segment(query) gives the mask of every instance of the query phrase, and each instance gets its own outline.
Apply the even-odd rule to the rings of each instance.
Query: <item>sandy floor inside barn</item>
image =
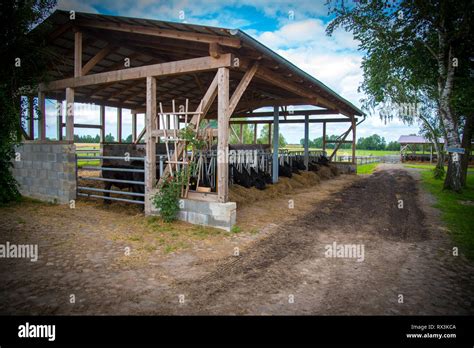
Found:
[[[0,243],[39,244],[39,258],[37,262],[21,259],[0,259],[0,314],[342,314],[474,314],[474,265],[462,256],[452,257],[452,244],[445,228],[441,227],[431,196],[419,189],[416,171],[408,171],[394,165],[384,165],[374,175],[361,177],[343,175],[307,189],[301,188],[286,196],[249,203],[239,208],[238,225],[241,231],[232,234],[217,230],[180,223],[169,225],[152,218],[144,219],[138,207],[130,209],[128,205],[116,204],[106,207],[97,202],[79,200],[75,208],[31,202],[0,209]],[[325,257],[325,246],[333,244],[362,244],[365,249],[364,261],[359,262],[355,259]],[[403,198],[404,208],[399,210],[396,202]],[[289,209],[289,200],[293,200],[294,208]],[[239,256],[234,256],[235,248],[239,249]],[[71,303],[72,294],[76,303]],[[398,302],[403,294],[403,303]]]

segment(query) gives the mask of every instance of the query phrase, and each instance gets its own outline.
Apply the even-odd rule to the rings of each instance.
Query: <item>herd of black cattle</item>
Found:
[[[257,167],[253,167],[247,168],[243,166],[239,169],[236,165],[230,163],[229,168],[230,177],[233,183],[242,186],[246,188],[255,187],[260,190],[264,190],[267,185],[272,183],[272,176],[266,171],[261,170]],[[130,192],[144,195],[144,184],[130,182],[144,182],[144,172],[138,172],[102,170],[102,178],[107,179],[129,181],[129,183],[104,181],[104,190],[110,190],[114,186],[122,190],[126,188]],[[307,169],[302,158],[292,158],[290,162],[285,161],[283,165],[279,164],[279,176],[291,178],[293,174],[299,174]],[[323,166],[328,166],[329,160],[326,156],[322,155],[313,159],[308,162],[308,170],[316,172]],[[132,161],[127,165],[108,164],[104,164],[104,168],[131,169],[144,170],[144,161]],[[195,188],[196,178],[190,178],[191,189]],[[134,196],[135,199],[143,201],[143,196]],[[207,186],[210,184],[204,180],[200,185]],[[110,197],[110,192],[103,192],[105,197]],[[157,168],[156,177],[160,178],[159,168]],[[112,202],[104,197],[105,204]]]
[[[260,190],[264,190],[267,184],[272,184],[272,177],[268,172],[250,167],[250,172],[244,167],[239,170],[235,165],[231,165],[230,168],[231,178],[234,184],[242,186],[246,188],[255,187]],[[291,163],[285,161],[283,165],[279,164],[279,176],[291,178],[293,174],[299,174],[307,169],[303,159],[299,158],[292,158]],[[314,160],[310,160],[308,163],[308,170],[316,172],[319,170],[322,165],[328,166],[329,160],[326,156],[320,155]]]

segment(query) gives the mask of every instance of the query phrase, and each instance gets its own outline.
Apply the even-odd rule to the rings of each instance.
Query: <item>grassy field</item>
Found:
[[[76,149],[79,150],[99,150],[100,148],[100,144],[84,143],[76,143]],[[78,168],[82,168],[84,166],[99,166],[100,164],[100,160],[91,160],[79,159],[78,162]],[[79,152],[78,155],[83,156],[92,157],[98,154],[90,153],[83,153]]]
[[[368,164],[358,165],[357,168],[357,173],[358,175],[363,174],[372,174],[375,169],[379,163],[370,163]]]
[[[425,170],[432,170],[436,167],[435,166],[434,164],[405,164],[404,166],[408,168],[415,168]],[[470,167],[469,169],[468,167],[468,172],[474,172],[474,167]],[[445,170],[447,171],[447,166],[445,166]]]
[[[459,250],[472,260],[474,260],[474,176],[470,175],[467,178],[468,187],[464,190],[462,194],[458,194],[442,190],[443,180],[437,180],[433,178],[431,171],[426,170],[421,172],[423,186],[437,198],[436,208],[440,209],[442,213],[442,218],[446,223],[451,232],[454,240],[459,246]]]

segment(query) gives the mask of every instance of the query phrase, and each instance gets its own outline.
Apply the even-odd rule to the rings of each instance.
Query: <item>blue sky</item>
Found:
[[[58,9],[156,19],[179,22],[241,29],[304,70],[312,75],[355,105],[360,107],[360,100],[364,96],[356,90],[362,80],[362,71],[360,67],[362,55],[357,49],[357,42],[353,40],[352,35],[341,30],[335,32],[332,37],[325,36],[325,28],[330,20],[325,4],[326,0],[302,0],[298,1],[278,0],[184,0],[170,1],[148,0],[63,0],[58,0]],[[368,136],[375,133],[379,134],[389,141],[396,140],[403,134],[417,133],[418,126],[407,126],[397,120],[386,123],[380,120],[378,114],[374,114],[358,127],[357,137]],[[98,109],[79,107],[76,112],[76,123],[98,123]],[[290,143],[298,143],[303,135],[303,125],[282,125],[281,132]],[[55,137],[54,103],[47,103],[48,122],[47,136]],[[115,134],[115,109],[109,107],[106,111],[106,132]],[[131,118],[128,111],[124,111],[124,137],[131,132]],[[321,125],[313,123],[310,127],[310,138],[314,138],[322,135]],[[340,134],[346,129],[342,124],[328,127],[328,134]],[[79,134],[95,134],[94,130],[75,130]],[[139,127],[144,123],[139,119]]]

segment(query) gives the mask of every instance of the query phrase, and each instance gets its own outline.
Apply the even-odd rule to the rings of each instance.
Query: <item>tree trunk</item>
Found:
[[[462,146],[465,150],[465,154],[462,156],[461,167],[462,172],[461,173],[461,181],[462,187],[466,187],[467,179],[467,175],[469,162],[471,151],[471,147],[472,137],[474,129],[474,114],[470,114],[472,115],[467,116],[462,139]]]
[[[439,75],[438,82],[439,104],[439,114],[444,126],[445,136],[445,143],[447,147],[461,148],[461,144],[458,125],[458,121],[453,115],[450,101],[453,89],[454,79],[454,68],[452,63],[453,55],[453,50],[452,46],[448,44],[448,40],[444,26],[444,19],[441,24],[442,29],[438,31],[439,48],[438,55],[438,69]],[[461,179],[461,155],[457,153],[448,153],[448,169],[444,184],[444,189],[460,192],[462,188]]]
[[[462,189],[462,179],[461,181],[462,174],[461,163],[463,155],[456,153],[448,153],[448,168],[444,184],[444,189],[451,190],[459,193]],[[445,116],[444,121],[446,132],[445,142],[448,147],[460,148],[461,144],[459,139],[459,135],[456,123],[452,119],[451,117]],[[443,113],[447,112],[448,115],[450,114],[450,109],[448,105],[447,108],[443,110],[443,107],[441,107]]]

